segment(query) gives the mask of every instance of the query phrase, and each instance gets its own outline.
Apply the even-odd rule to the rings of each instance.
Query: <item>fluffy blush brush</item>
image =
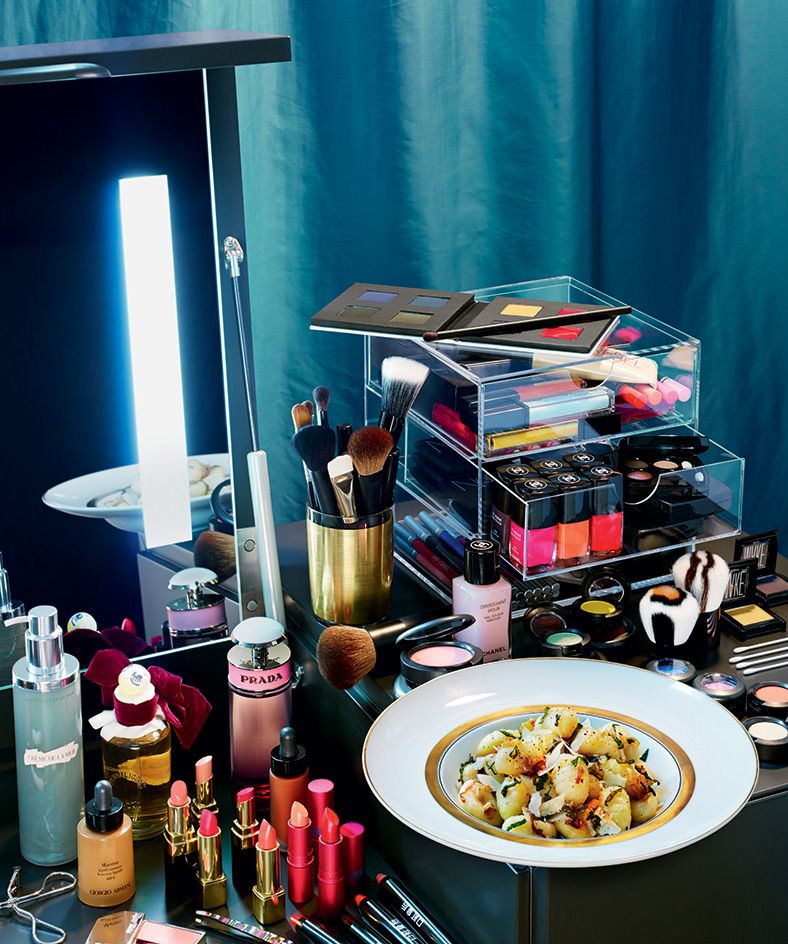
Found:
[[[331,515],[338,515],[339,512],[330,478],[327,469],[328,462],[334,457],[336,438],[334,430],[327,426],[307,425],[296,431],[292,439],[293,444],[309,473],[309,479],[314,489],[319,511]]]
[[[220,581],[224,580],[236,573],[235,539],[233,535],[215,531],[205,531],[200,534],[194,544],[194,567],[205,568],[214,572]]]
[[[670,585],[663,585],[649,589],[640,601],[639,608],[640,618],[647,636],[656,649],[661,652],[669,653],[686,644],[689,640],[698,618],[699,610],[697,600],[689,592]]]
[[[342,690],[352,687],[372,670],[376,663],[376,652],[374,642],[367,631],[360,628],[338,625],[324,629],[320,636],[317,645],[317,659],[320,672],[324,679],[333,686]]]
[[[356,495],[357,508],[360,514],[367,515],[375,514],[383,510],[385,492],[387,484],[387,460],[392,451],[394,443],[391,433],[387,430],[379,427],[367,426],[353,432],[348,442],[348,452],[357,474],[358,489]]]
[[[428,366],[408,358],[398,357],[389,357],[383,360],[381,370],[382,404],[378,425],[391,432],[395,446],[398,442],[407,416],[429,373]]]
[[[673,565],[672,572],[676,586],[688,591],[695,597],[699,605],[701,625],[698,630],[699,644],[703,641],[707,647],[716,648],[719,644],[719,625],[718,621],[719,609],[724,599],[728,584],[730,569],[726,561],[720,556],[707,551],[694,551],[679,558]]]

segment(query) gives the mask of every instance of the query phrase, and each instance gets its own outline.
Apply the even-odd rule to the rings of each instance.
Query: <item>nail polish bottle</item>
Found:
[[[558,507],[558,518],[556,540],[556,558],[555,563],[557,567],[567,567],[586,562],[589,558],[590,550],[590,532],[592,487],[588,479],[574,472],[566,472],[550,477],[550,481],[559,487],[560,493],[557,499]]]
[[[474,645],[483,650],[485,662],[511,658],[511,584],[500,576],[500,547],[496,542],[486,539],[474,539],[465,544],[464,575],[454,578],[452,585],[453,614],[470,614],[476,620],[472,626],[456,634],[455,639]]]
[[[135,893],[135,882],[132,826],[130,818],[124,814],[121,800],[113,796],[112,785],[103,779],[96,784],[93,799],[86,804],[84,817],[77,826],[78,855],[78,897],[83,904],[101,907],[113,907],[130,899]]]
[[[531,478],[523,481],[517,486],[517,495],[523,502],[521,513],[522,525],[515,529],[514,515],[512,521],[512,533],[510,558],[522,572],[524,566],[526,574],[536,574],[552,569],[555,560],[558,513],[558,504],[555,497],[560,493],[558,487],[543,478]],[[522,541],[516,560],[513,547],[516,537]]]
[[[590,530],[590,541],[591,555],[595,558],[605,558],[619,556],[622,550],[623,538],[623,477],[620,472],[604,465],[596,465],[584,473],[594,485],[592,500],[592,514]]]
[[[497,468],[496,474],[499,481],[494,489],[491,513],[491,537],[507,552],[510,546],[510,529],[513,506],[517,504],[512,492],[516,490],[516,486],[526,478],[535,476],[534,471],[528,466],[513,464]]]
[[[271,750],[271,764],[269,777],[271,801],[271,823],[279,837],[287,837],[287,825],[293,802],[307,803],[309,774],[306,751],[302,746],[298,744],[294,728],[288,726],[281,729],[279,745]]]

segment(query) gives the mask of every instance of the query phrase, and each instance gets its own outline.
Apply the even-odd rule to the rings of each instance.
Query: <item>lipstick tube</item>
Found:
[[[333,808],[334,802],[334,785],[332,781],[327,779],[316,779],[308,782],[307,793],[307,804],[311,825],[313,839],[317,840],[320,834],[326,808]]]
[[[255,845],[260,825],[254,814],[255,792],[253,787],[247,787],[237,793],[236,800],[236,816],[231,828],[231,845],[232,879],[233,885],[242,895],[246,895],[250,887],[254,885],[256,874],[256,864]]]
[[[394,944],[424,944],[424,939],[416,932],[403,923],[398,917],[375,901],[363,895],[357,895],[355,901],[360,913],[365,920],[388,941]]]
[[[170,798],[167,803],[168,822],[164,832],[164,853],[165,893],[168,901],[188,899],[195,895],[198,887],[195,878],[197,854],[197,837],[191,821],[189,799],[184,782],[176,781],[172,785]]]
[[[253,902],[253,912],[258,922],[262,925],[274,924],[285,919],[285,892],[280,880],[280,847],[273,828],[263,819],[255,848],[256,854],[256,882],[252,890]]]
[[[197,835],[198,845],[198,877],[201,888],[201,898],[202,908],[208,910],[224,906],[227,899],[226,878],[222,870],[221,833],[215,814],[206,808],[201,815],[200,824]]]
[[[365,872],[365,829],[362,824],[355,822],[348,822],[341,825],[340,832],[343,840],[342,845],[342,858],[346,884],[351,887],[357,885],[363,880]]]
[[[288,877],[288,896],[293,904],[301,906],[314,898],[314,859],[311,834],[311,822],[303,805],[297,802],[292,805],[290,817],[287,824],[288,846],[287,855]]]
[[[387,901],[392,904],[396,911],[423,939],[431,944],[454,944],[422,906],[414,899],[403,885],[396,879],[381,873],[376,876],[377,883]]]
[[[202,811],[206,808],[218,816],[218,805],[214,799],[213,784],[212,756],[208,755],[197,761],[195,765],[195,781],[196,787],[195,796],[191,802],[191,811],[193,820],[199,823]]]
[[[328,807],[324,814],[322,831],[318,843],[318,914],[323,920],[330,921],[338,919],[344,910],[344,872],[342,858],[342,836],[339,830],[339,821],[336,813]]]

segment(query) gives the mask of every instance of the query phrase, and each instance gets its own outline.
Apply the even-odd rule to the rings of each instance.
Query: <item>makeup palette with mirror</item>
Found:
[[[777,606],[788,602],[788,579],[777,572],[778,542],[778,531],[770,531],[759,534],[744,536],[737,539],[734,551],[734,560],[754,559],[757,563],[756,597],[761,602],[770,606]]]
[[[751,557],[737,560],[730,564],[728,584],[720,612],[721,626],[737,638],[744,640],[785,630],[785,620],[757,602],[757,578],[758,560]]]

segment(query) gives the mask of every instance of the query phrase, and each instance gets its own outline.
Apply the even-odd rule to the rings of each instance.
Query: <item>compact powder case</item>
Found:
[[[666,657],[652,660],[646,666],[647,669],[673,681],[677,681],[688,684],[692,681],[696,674],[696,670],[692,663],[682,659]]]
[[[692,683],[693,687],[697,689],[730,710],[736,717],[742,718],[745,713],[747,698],[747,692],[746,687],[742,680],[730,674],[718,672],[705,672],[696,676]]]
[[[402,650],[400,654],[400,674],[395,681],[393,690],[395,697],[400,697],[419,685],[452,671],[480,664],[484,655],[480,648],[454,639],[456,634],[473,626],[476,620],[470,615],[454,615],[436,619],[413,627],[400,634],[394,642]]]
[[[566,628],[553,631],[537,639],[539,645],[544,655],[563,657],[569,657],[588,656],[591,643],[591,638],[588,634],[575,629]]]
[[[768,610],[756,602],[757,572],[757,560],[751,557],[737,560],[730,564],[730,572],[725,596],[722,603],[720,616],[721,626],[738,639],[745,640],[785,630],[786,625],[784,619]]]
[[[759,601],[770,606],[777,606],[788,602],[788,578],[777,573],[778,535],[775,531],[738,538],[735,544],[734,561],[750,559],[755,560],[757,569],[756,582],[756,596]]]
[[[590,573],[585,579],[581,587],[581,597],[575,604],[574,614],[576,622],[580,629],[590,634],[594,648],[602,650],[619,649],[625,646],[635,634],[635,628],[625,617],[624,613],[629,594],[629,585],[625,578],[613,568],[603,568]]]
[[[759,757],[762,762],[778,765],[784,765],[788,760],[788,724],[784,720],[766,715],[758,715],[744,721],[744,725],[751,737],[756,747]]]
[[[558,605],[550,604],[534,608],[525,615],[525,624],[536,639],[540,639],[552,633],[566,629],[568,624],[564,610]]]
[[[748,693],[748,712],[752,715],[766,715],[788,721],[788,683],[781,681],[769,680],[759,682],[751,686]]]

